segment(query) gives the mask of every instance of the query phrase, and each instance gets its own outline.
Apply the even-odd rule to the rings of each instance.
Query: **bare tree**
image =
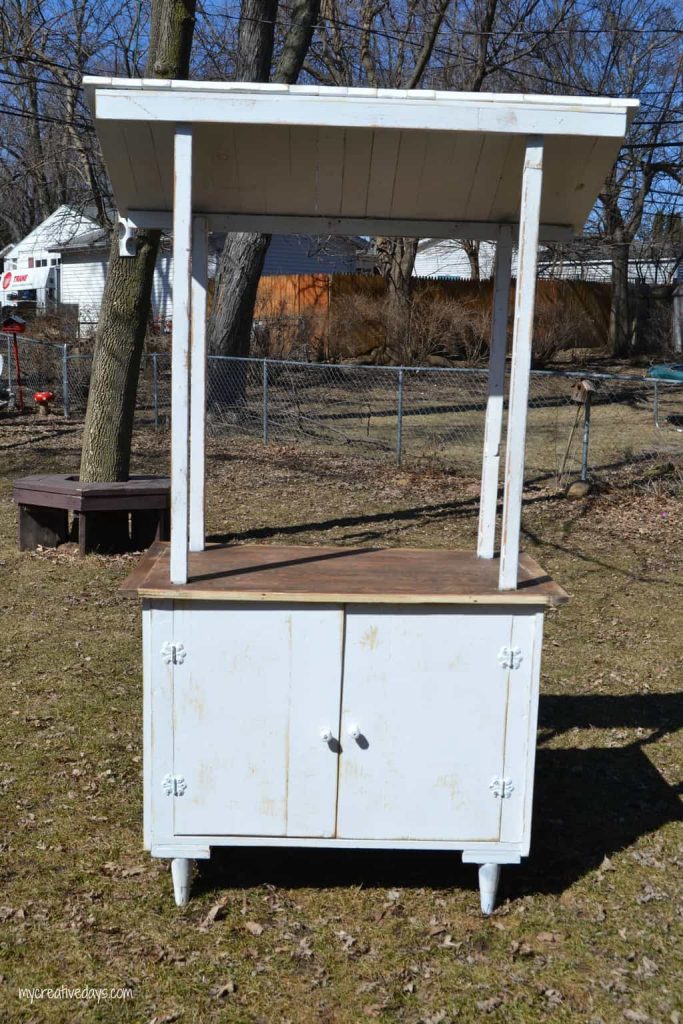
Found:
[[[208,343],[210,352],[226,355],[248,355],[254,307],[258,285],[270,239],[269,234],[231,233],[227,237],[219,262],[214,303],[208,329]],[[269,80],[273,56],[278,0],[242,0],[236,64],[236,79],[243,81],[263,82]],[[274,81],[289,84],[296,82],[309,47],[320,6],[320,0],[296,0],[291,6],[291,18],[273,77]]]
[[[558,34],[546,41],[543,55],[548,72],[555,76],[554,91],[566,90],[568,79],[579,93],[639,97],[641,105],[617,161],[601,191],[600,201],[591,222],[592,235],[602,249],[608,248],[612,265],[612,291],[609,342],[613,355],[624,356],[631,352],[634,336],[634,318],[629,287],[629,264],[632,242],[653,225],[656,210],[681,208],[681,161],[680,128],[682,121],[680,87],[683,59],[672,10],[657,0],[599,0],[577,26],[581,31]]]
[[[133,257],[120,257],[117,237],[112,238],[109,266],[97,330],[83,440],[80,477],[87,482],[126,480],[129,472],[133,419],[140,365],[150,307],[152,284],[160,238],[159,231],[144,230],[137,233],[137,254]],[[195,0],[153,0],[147,75],[156,78],[183,78],[188,76],[195,17]]]

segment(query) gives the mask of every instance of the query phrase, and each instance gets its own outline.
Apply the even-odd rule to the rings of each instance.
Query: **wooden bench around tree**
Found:
[[[145,549],[155,540],[168,540],[170,524],[170,480],[162,477],[136,476],[120,483],[81,483],[76,475],[30,475],[15,481],[13,487],[13,500],[18,506],[18,546],[20,550],[34,550],[37,546],[54,547],[69,540],[69,513],[73,514],[81,556],[91,552],[111,553]]]

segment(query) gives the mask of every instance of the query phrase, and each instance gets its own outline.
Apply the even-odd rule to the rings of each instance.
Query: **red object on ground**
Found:
[[[34,399],[38,404],[45,405],[49,404],[54,398],[54,393],[50,391],[39,391],[34,394]]]

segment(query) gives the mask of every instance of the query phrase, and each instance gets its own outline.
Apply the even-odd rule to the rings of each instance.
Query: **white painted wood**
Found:
[[[585,103],[572,97],[492,96],[485,98],[452,93],[318,89],[313,91],[246,89],[224,89],[210,82],[189,90],[178,83],[157,89],[124,82],[94,85],[98,127],[102,124],[102,147],[121,214],[131,209],[164,207],[171,199],[171,140],[156,129],[183,120],[194,125],[196,154],[195,212],[252,216],[349,216],[422,220],[434,219],[513,223],[517,220],[521,175],[518,141],[530,134],[547,135],[548,186],[543,199],[542,220],[581,230],[601,183],[615,160],[632,108],[627,102]],[[453,176],[453,141],[462,152],[461,174]],[[237,177],[220,173],[236,163]],[[118,141],[109,129],[120,124]]]
[[[489,861],[504,864],[517,864],[521,863],[520,844],[513,846],[496,842],[474,844],[463,840],[384,840],[342,839],[334,837],[286,836],[253,836],[219,835],[215,834],[205,836],[177,837],[173,842],[152,845],[151,855],[160,858],[187,857],[191,859],[208,859],[212,847],[300,848],[328,850],[348,850],[357,849],[380,850],[444,851],[461,854],[461,862],[479,864]]]
[[[145,667],[145,678],[149,680],[150,690],[145,700],[149,714],[145,726],[151,756],[144,769],[144,805],[149,817],[145,823],[146,839],[151,842],[152,847],[159,843],[170,843],[173,839],[173,799],[166,796],[161,782],[167,774],[174,774],[173,751],[173,685],[172,666],[162,659],[161,650],[164,644],[173,640],[173,613],[171,601],[154,601],[149,604],[148,641],[144,649],[149,661]]]
[[[538,609],[514,616],[512,645],[530,653],[521,676],[517,680],[517,673],[513,673],[514,685],[510,687],[509,708],[509,727],[506,742],[505,764],[503,774],[517,779],[518,783],[511,798],[503,802],[501,810],[501,841],[521,842],[524,857],[529,853],[531,837],[533,786],[535,766],[544,613]]]
[[[435,93],[429,90],[379,90],[370,96],[365,90],[348,89],[342,93],[321,86],[313,92],[295,86],[272,91],[253,84],[243,89],[224,88],[228,83],[201,83],[200,89],[180,80],[169,87],[139,89],[130,79],[113,80],[109,85],[85,76],[84,86],[89,97],[94,99],[96,119],[130,122],[142,120],[198,123],[222,123],[276,125],[388,128],[417,131],[437,131],[450,130],[509,134],[580,135],[613,137],[625,135],[628,115],[638,107],[638,101],[597,98],[597,102],[586,103],[586,97],[502,94]]]
[[[153,761],[152,742],[153,717],[152,710],[152,694],[154,666],[152,660],[152,614],[150,602],[143,599],[142,606],[143,683],[143,842],[145,850],[151,850],[153,840],[152,827],[152,795],[151,774]]]
[[[193,224],[191,302],[190,461],[189,512],[189,551],[203,551],[205,542],[205,418],[206,396],[206,322],[208,275],[208,239],[206,218],[194,217]]]
[[[174,168],[174,184],[173,252],[174,262],[173,293],[171,457],[171,539],[170,574],[172,583],[182,584],[187,582],[188,512],[188,465],[190,277],[192,220],[192,128],[186,124],[180,124],[175,128]]]
[[[176,835],[222,834],[327,836],[333,834],[337,778],[337,755],[333,746],[321,741],[321,730],[328,728],[337,736],[342,660],[343,612],[334,606],[297,608],[278,606],[260,607],[214,603],[198,607],[179,600],[174,611],[174,638],[184,643],[187,653],[183,663],[174,665],[173,688],[174,716],[174,771],[185,779],[186,791],[174,801]]]
[[[186,858],[174,858],[171,864],[171,868],[175,902],[179,906],[184,906],[189,902],[191,885],[193,870],[193,861]]]
[[[485,222],[377,217],[360,218],[356,217],[286,216],[275,214],[221,214],[203,213],[207,220],[210,231],[251,231],[277,234],[338,235],[380,235],[427,238],[465,238],[496,241],[503,229],[511,229],[514,241],[518,235],[517,225],[500,222]],[[128,209],[127,217],[136,227],[169,230],[172,226],[172,213],[162,210],[144,210]],[[563,225],[544,224],[539,227],[539,240],[570,240],[574,233],[571,228]]]
[[[506,452],[504,499],[501,538],[501,559],[499,585],[501,590],[516,589],[517,585],[528,395],[529,391],[537,260],[538,232],[543,174],[543,139],[532,137],[527,141],[522,184],[517,282],[516,286]]]
[[[492,778],[501,774],[503,765],[508,674],[497,658],[500,648],[510,642],[512,616],[459,609],[455,612],[412,607],[381,605],[347,609],[338,806],[336,835],[342,838],[498,840],[500,805],[489,788]],[[356,740],[349,733],[356,724],[362,734]]]
[[[512,246],[512,233],[510,229],[502,230],[497,246],[494,269],[493,300],[488,379],[488,393],[485,424],[477,551],[478,557],[490,559],[494,557],[500,457],[504,406],[504,391],[507,339],[508,308],[511,278]]]
[[[521,863],[520,845],[512,846],[508,843],[481,843],[475,844],[457,840],[432,840],[340,839],[327,837],[309,836],[212,836],[181,836],[169,843],[152,844],[152,857],[188,857],[192,860],[209,859],[212,847],[262,847],[266,849],[339,850],[401,850],[419,852],[425,850],[440,850],[451,853],[460,853],[463,864],[480,864],[486,861],[502,864],[517,864]]]
[[[478,872],[480,892],[480,901],[482,913],[488,916],[494,911],[500,875],[500,865],[497,863],[487,863],[481,865]]]

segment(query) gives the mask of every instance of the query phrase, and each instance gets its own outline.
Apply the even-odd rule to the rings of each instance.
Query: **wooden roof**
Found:
[[[169,212],[173,207],[173,133],[176,122],[193,125],[193,207],[198,213],[233,215],[227,226],[239,230],[266,226],[259,218],[319,218],[311,233],[335,230],[321,220],[346,219],[339,229],[363,234],[366,220],[442,222],[445,235],[456,236],[455,225],[462,223],[460,236],[496,237],[495,225],[518,223],[524,146],[529,135],[545,136],[542,225],[580,231],[618,152],[637,101],[625,99],[295,86],[258,84],[87,78],[84,82],[119,211],[124,214],[138,210]],[[426,235],[423,222],[414,233]]]

